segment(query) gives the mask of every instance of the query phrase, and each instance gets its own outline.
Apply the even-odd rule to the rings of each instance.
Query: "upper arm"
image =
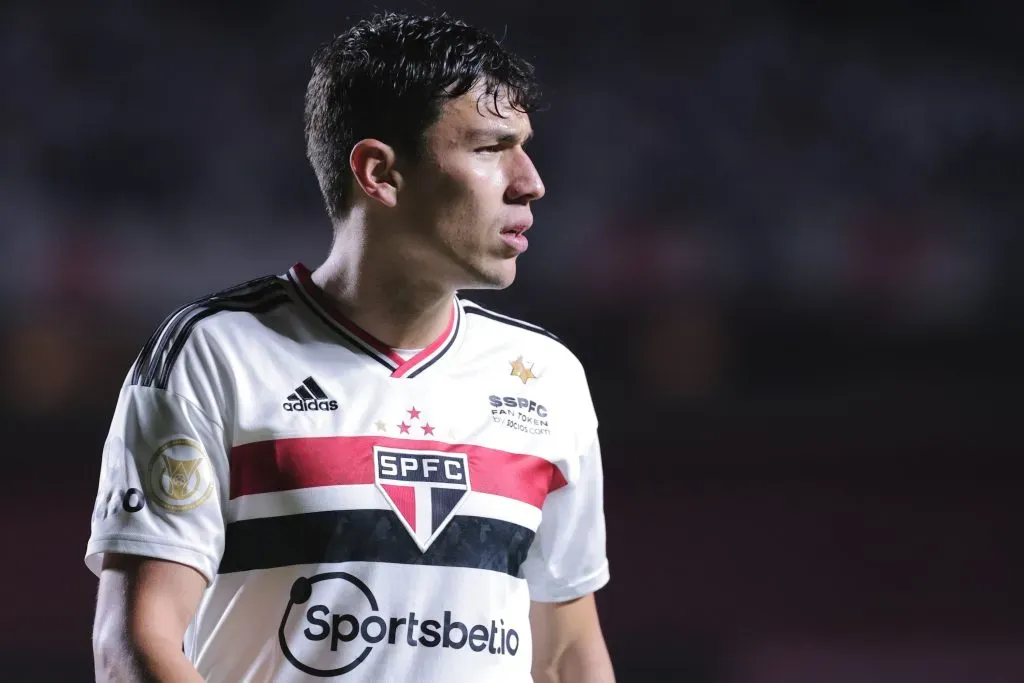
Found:
[[[99,576],[104,556],[108,553],[143,556],[191,566],[212,582],[223,552],[225,526],[221,502],[229,496],[226,445],[223,429],[191,400],[167,390],[126,384],[121,393],[103,452],[99,483],[85,559],[87,566]]]
[[[535,680],[541,683],[548,681],[600,683],[611,682],[614,678],[610,659],[604,639],[593,594],[560,603],[532,602],[530,616],[533,645],[532,669]]]
[[[209,338],[188,332],[192,324],[169,324],[180,319],[172,316],[144,349],[122,385],[101,458],[99,482],[85,559],[87,566],[100,578],[92,638],[98,680],[193,680],[196,674],[182,654],[183,639],[207,584],[214,580],[223,553],[225,526],[223,502],[229,499],[229,466],[230,432],[223,426],[233,424],[229,408],[227,369]]]
[[[535,601],[531,603],[530,621],[533,644],[533,660],[535,669],[542,669],[557,661],[564,653],[570,644],[601,633],[596,606],[593,594],[560,603],[542,602]]]
[[[601,683],[613,680],[611,665],[601,630],[593,593],[607,583],[610,577],[606,549],[602,456],[597,430],[597,422],[588,391],[577,403],[584,407],[577,417],[579,428],[570,455],[562,465],[566,484],[548,495],[543,504],[541,522],[522,568],[532,599],[530,619],[533,636],[533,671],[538,683],[550,681]]]
[[[173,562],[122,554],[106,554],[100,574],[93,634],[94,643],[97,649],[160,641],[180,646],[206,585],[204,577],[193,568]]]

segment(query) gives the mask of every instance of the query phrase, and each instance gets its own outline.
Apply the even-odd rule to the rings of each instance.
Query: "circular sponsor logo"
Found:
[[[166,443],[157,450],[152,459],[149,470],[149,486],[152,500],[165,509],[177,512],[191,510],[205,502],[213,492],[213,479],[210,468],[210,463],[204,448],[198,441],[185,438],[178,438]]]
[[[361,664],[372,651],[372,644],[380,641],[387,633],[387,623],[379,616],[377,600],[366,584],[356,577],[346,572],[328,572],[308,578],[300,577],[294,582],[279,630],[279,642],[286,659],[303,673],[319,677],[331,677],[345,674]],[[314,587],[324,581],[338,581],[355,589],[352,597],[357,602],[365,601],[373,615],[362,624],[352,615],[335,615],[329,607],[314,600]],[[319,666],[313,664],[325,656],[313,644],[328,641],[333,665]],[[302,638],[289,644],[288,634],[294,630],[300,630]],[[357,643],[353,651],[341,646],[361,636],[362,644]],[[307,609],[302,609],[310,602],[314,603]]]
[[[423,613],[413,609],[396,614],[382,609],[370,588],[360,579],[346,572],[336,571],[295,579],[277,633],[283,655],[294,667],[311,676],[326,678],[344,675],[362,664],[376,648],[439,648],[473,653],[483,656],[515,656],[520,646],[519,634],[499,617],[480,624],[462,620],[450,610]]]

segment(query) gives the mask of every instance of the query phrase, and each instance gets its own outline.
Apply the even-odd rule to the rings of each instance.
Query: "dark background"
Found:
[[[515,288],[477,300],[550,328],[566,340],[586,364],[603,427],[612,583],[598,596],[619,679],[626,683],[992,683],[1024,680],[1024,553],[1020,542],[1021,372],[1024,60],[1021,14],[1014,2],[886,3],[528,1],[496,4],[461,1],[438,6],[489,28],[537,65],[552,106],[534,117],[533,155],[548,187]],[[173,308],[204,293],[303,261],[314,267],[329,247],[330,228],[302,151],[301,109],[313,48],[373,8],[428,10],[427,5],[305,0],[195,3],[119,1],[0,4],[0,222],[3,370],[0,428],[7,459],[0,540],[6,553],[0,656],[4,681],[91,681],[90,629],[96,581],[82,564],[103,441],[123,375],[153,327]]]

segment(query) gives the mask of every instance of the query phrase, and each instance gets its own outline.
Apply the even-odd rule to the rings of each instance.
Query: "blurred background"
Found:
[[[9,2],[0,5],[0,248],[2,403],[0,430],[8,449],[0,542],[15,559],[5,564],[0,653],[4,681],[91,681],[90,629],[96,581],[82,564],[103,441],[123,375],[152,330],[175,306],[213,290],[303,261],[314,267],[329,247],[330,228],[303,152],[301,113],[311,51],[354,19],[378,9],[446,10],[490,29],[538,66],[551,107],[534,118],[533,155],[548,188],[514,289],[473,299],[555,330],[585,362],[603,427],[612,583],[598,596],[610,648],[623,683],[998,683],[1024,680],[1024,551],[1020,540],[1022,428],[1022,218],[1024,210],[1024,47],[1019,4],[990,0],[963,3],[566,1],[387,3],[312,1]]]

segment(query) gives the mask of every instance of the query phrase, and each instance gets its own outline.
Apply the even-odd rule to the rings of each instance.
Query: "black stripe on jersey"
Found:
[[[436,352],[434,357],[407,375],[407,378],[413,378],[417,376],[436,362],[446,354],[458,338],[462,321],[461,310],[461,306],[456,305],[456,312],[455,327],[450,338],[443,348]]]
[[[155,348],[158,344],[163,348],[165,338],[173,337],[171,326],[177,327],[189,311],[195,307],[214,300],[218,297],[230,297],[250,291],[254,288],[258,288],[277,278],[264,276],[236,286],[215,294],[198,299],[178,308],[164,320],[144,346],[139,355],[132,378],[132,384],[141,384],[151,365],[159,359],[160,355],[154,355]]]
[[[304,386],[309,390],[316,399],[321,400],[327,399],[328,397],[321,387],[317,383],[311,375],[303,381]]]
[[[147,341],[139,355],[139,358],[133,373],[132,384],[139,384],[142,376],[144,365],[151,359],[154,348],[160,341],[164,333],[172,323],[177,320],[180,314],[197,305],[213,299],[218,296],[227,296],[249,290],[277,278],[270,276],[263,276],[227,289],[213,295],[200,298],[178,308],[167,317]]]
[[[360,561],[472,568],[500,572],[517,578],[535,535],[532,530],[506,521],[472,516],[455,516],[425,552],[421,552],[393,510],[345,510],[318,512],[238,521],[227,524],[224,551],[218,572],[222,574],[303,564],[336,563]]]
[[[199,299],[179,308],[164,320],[147,342],[138,357],[132,377],[132,384],[166,389],[172,367],[195,325],[203,319],[220,311],[238,311],[265,312],[289,300],[288,296],[280,279],[276,276],[265,276]]]
[[[300,385],[297,389],[296,392],[301,399],[305,400],[309,400],[313,398],[313,395],[307,390],[305,386]]]
[[[464,310],[468,314],[479,315],[495,321],[513,326],[546,336],[560,343],[564,343],[558,337],[549,331],[539,326],[506,316],[475,305],[467,305]]]
[[[255,313],[265,313],[291,300],[285,292],[281,292],[251,303],[218,303],[204,308],[198,313],[192,316],[176,335],[175,341],[162,365],[162,369],[154,384],[156,388],[166,389],[174,363],[184,347],[185,343],[193,328],[202,320],[210,316],[223,311],[231,311]]]

